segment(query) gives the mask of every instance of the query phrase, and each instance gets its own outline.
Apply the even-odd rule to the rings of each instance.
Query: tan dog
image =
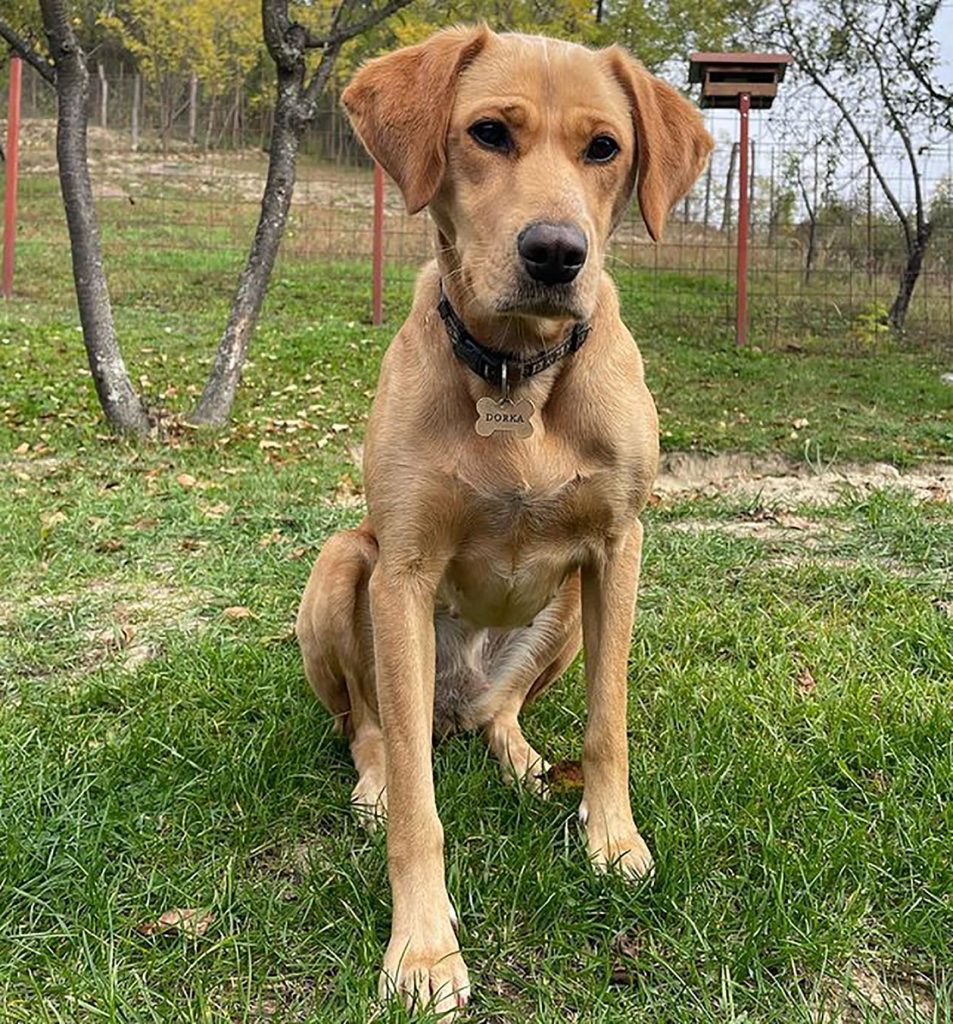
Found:
[[[432,738],[459,729],[481,729],[507,775],[541,788],[547,765],[521,732],[518,715],[566,668],[584,642],[588,707],[583,753],[584,789],[580,810],[592,862],[639,878],[653,863],[630,812],[626,725],[627,663],[642,545],[641,511],[650,493],[657,465],[657,419],[637,348],[619,317],[617,297],[603,266],[608,239],[636,188],[643,217],[652,237],[659,237],[666,214],[701,172],[712,144],[694,107],[617,47],[599,51],[540,37],[500,35],[479,27],[453,29],[364,65],[343,96],[361,141],[399,184],[411,213],[428,205],[437,229],[437,258],[421,272],[411,313],[386,353],[367,432],[363,469],[369,515],[358,528],[331,537],[314,565],[296,625],[309,683],[349,737],[358,777],[352,800],[369,822],[386,813],[393,919],[380,990],[451,1014],[468,999],[469,987],[444,880],[443,834],[435,803],[431,756]],[[585,343],[534,374],[534,357],[581,335]],[[477,344],[468,361],[456,354],[448,332],[463,324]],[[442,286],[453,312],[438,313]]]

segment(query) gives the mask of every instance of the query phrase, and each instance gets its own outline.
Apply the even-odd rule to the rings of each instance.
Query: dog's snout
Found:
[[[517,240],[517,248],[524,268],[533,279],[545,285],[565,284],[571,282],[579,273],[586,261],[588,249],[586,237],[580,229],[573,224],[561,223],[536,222],[525,227],[520,233]]]

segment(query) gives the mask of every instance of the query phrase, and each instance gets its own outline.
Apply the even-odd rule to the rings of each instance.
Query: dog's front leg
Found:
[[[627,702],[627,668],[642,547],[642,525],[637,520],[629,532],[607,550],[605,556],[582,569],[582,610],[587,688],[588,718],[583,751],[584,791],[579,813],[586,828],[590,859],[599,870],[615,866],[631,877],[645,877],[652,869],[652,857],[634,822],[629,798],[626,706]]]
[[[381,996],[399,995],[409,1008],[429,1006],[450,1018],[453,1010],[465,1004],[469,993],[468,975],[451,922],[451,908],[444,881],[443,832],[436,808],[432,771],[432,722],[435,674],[434,597],[437,581],[431,574],[391,566],[381,557],[369,583],[371,612],[373,617],[377,696],[384,736],[388,806],[387,847],[393,906],[391,939],[386,951],[380,985]]]

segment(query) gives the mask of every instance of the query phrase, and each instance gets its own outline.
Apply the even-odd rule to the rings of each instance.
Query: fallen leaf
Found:
[[[621,986],[632,986],[638,984],[638,975],[635,969],[634,962],[638,960],[642,952],[643,943],[639,934],[622,932],[615,936],[613,943],[615,955],[609,981],[610,985]]]
[[[40,513],[41,533],[45,536],[57,526],[67,521],[68,518],[66,514],[60,510]]]
[[[805,517],[784,513],[780,513],[775,518],[777,523],[783,527],[789,529],[804,531],[811,530],[814,524],[810,520]]]
[[[801,417],[803,418],[796,418],[793,422],[793,426],[795,430],[799,430],[804,428],[809,425],[809,419]]]
[[[30,447],[28,442],[24,442],[18,446],[14,450],[14,454],[20,456],[24,455],[28,453]]]
[[[816,687],[816,682],[812,674],[808,668],[804,666],[799,675],[797,681],[797,688],[800,693],[806,695],[814,691]]]
[[[95,545],[95,551],[103,553],[111,553],[120,551],[124,549],[125,545],[123,541],[117,538],[107,538]]]
[[[194,488],[197,482],[195,477],[187,473],[181,473],[175,477],[176,482],[183,488]]]
[[[294,624],[290,624],[285,630],[280,633],[263,636],[260,639],[261,645],[268,646],[273,644],[290,642],[296,639],[296,634]]]
[[[137,930],[141,935],[148,936],[169,932],[173,932],[185,935],[191,938],[198,938],[204,935],[215,918],[214,913],[208,910],[193,908],[174,908],[162,914],[156,921],[146,922],[138,926]]]
[[[222,616],[227,619],[238,620],[248,618],[253,614],[247,606],[230,606],[223,609]]]
[[[580,762],[575,760],[564,760],[551,766],[544,776],[545,781],[551,792],[556,793],[566,793],[581,790],[583,786],[583,770]]]

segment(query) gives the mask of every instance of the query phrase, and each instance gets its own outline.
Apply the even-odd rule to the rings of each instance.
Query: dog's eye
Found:
[[[478,121],[469,127],[469,134],[481,145],[491,150],[508,151],[511,147],[512,142],[508,129],[504,123],[497,120],[486,119]]]
[[[620,149],[619,144],[609,135],[599,135],[591,141],[585,152],[585,158],[588,162],[603,163],[611,161],[618,153]]]

